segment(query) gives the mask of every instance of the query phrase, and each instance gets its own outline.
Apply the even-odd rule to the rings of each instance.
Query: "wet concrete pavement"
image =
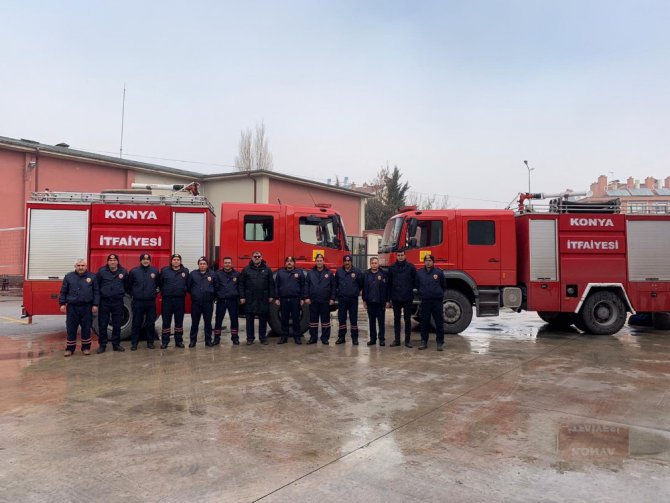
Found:
[[[614,337],[592,337],[573,332],[551,332],[536,315],[507,313],[498,318],[477,318],[463,335],[447,337],[446,352],[436,353],[433,337],[428,350],[383,347],[325,346],[268,345],[204,347],[201,340],[195,349],[141,350],[64,359],[63,317],[36,318],[30,327],[15,321],[19,302],[0,302],[0,501],[385,501],[663,501],[670,488],[670,332],[626,328]],[[387,343],[391,315],[387,311]]]

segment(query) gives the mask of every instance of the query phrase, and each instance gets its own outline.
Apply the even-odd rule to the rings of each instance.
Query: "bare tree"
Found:
[[[432,194],[423,194],[414,192],[407,195],[407,205],[415,206],[419,209],[423,210],[440,209],[445,209],[449,207],[449,199],[448,195]]]
[[[254,133],[251,129],[242,130],[239,145],[239,151],[235,161],[236,168],[240,171],[263,170],[267,170],[271,171],[273,167],[272,155],[269,151],[269,142],[264,123],[262,122],[256,125]]]

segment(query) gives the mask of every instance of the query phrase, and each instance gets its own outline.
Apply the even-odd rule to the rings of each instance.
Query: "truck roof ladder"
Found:
[[[36,202],[59,203],[96,203],[119,204],[148,204],[172,206],[207,207],[214,212],[213,206],[204,196],[181,195],[163,195],[141,194],[117,193],[95,193],[73,192],[32,192],[31,201]]]

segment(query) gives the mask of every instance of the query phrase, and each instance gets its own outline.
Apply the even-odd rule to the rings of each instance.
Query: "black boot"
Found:
[[[344,344],[345,342],[345,337],[343,336],[339,336],[335,343],[335,344],[339,345],[340,344]]]
[[[358,338],[352,338],[352,345],[356,345],[355,346],[359,345]]]
[[[427,341],[422,339],[419,347],[418,348],[419,350],[423,350],[427,349]]]
[[[97,354],[101,354],[105,352],[106,350],[106,346],[102,346],[102,345],[98,347],[96,351]]]
[[[404,342],[405,347],[409,348],[413,348],[413,345],[411,343],[411,339],[408,337],[405,338],[405,344]]]
[[[390,347],[396,347],[400,346],[400,340],[399,338],[395,338],[393,342],[390,345]]]
[[[302,345],[302,341],[301,337],[296,337],[295,339],[294,337],[295,344],[300,345]]]
[[[220,344],[220,339],[221,341],[220,337],[214,337],[213,344],[215,346]]]
[[[312,344],[316,344],[318,341],[319,340],[315,337],[311,338],[307,341],[308,346],[309,345]]]
[[[368,346],[372,346],[376,345],[376,340],[369,340],[367,343]]]
[[[287,337],[283,336],[281,336],[277,344],[283,344],[287,343]]]

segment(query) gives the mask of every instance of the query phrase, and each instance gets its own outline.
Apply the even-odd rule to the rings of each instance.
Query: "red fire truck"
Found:
[[[108,253],[117,253],[123,266],[129,269],[138,265],[140,252],[151,252],[153,265],[159,268],[169,265],[171,253],[181,253],[185,267],[193,270],[199,256],[217,257],[232,256],[234,267],[241,269],[249,263],[252,251],[260,250],[269,266],[275,271],[284,265],[285,255],[295,255],[298,267],[312,267],[316,253],[322,253],[331,270],[340,265],[346,249],[346,234],[340,215],[327,204],[305,207],[263,204],[222,203],[221,210],[219,246],[214,246],[215,217],[213,207],[204,197],[181,193],[162,196],[132,191],[96,194],[53,192],[35,193],[26,206],[26,248],[23,294],[23,316],[59,314],[58,295],[64,274],[73,270],[75,259],[86,258],[93,273],[105,264]],[[126,297],[121,337],[129,337],[131,324],[130,298]],[[272,305],[269,325],[277,332],[282,328],[278,310]],[[308,315],[305,307],[300,324],[303,332],[307,329]]]
[[[521,194],[518,210],[419,210],[414,207],[405,207],[387,222],[381,246],[380,262],[386,266],[394,262],[397,250],[404,250],[408,261],[422,268],[424,254],[434,255],[436,266],[444,269],[448,287],[444,299],[445,332],[460,333],[469,326],[474,312],[480,317],[498,315],[501,307],[537,312],[544,321],[559,326],[573,325],[591,334],[614,334],[624,325],[627,312],[653,312],[657,328],[667,328],[670,305],[670,214],[621,214],[618,200],[596,204],[573,202],[563,195]],[[525,205],[526,200],[556,197],[543,212],[536,206]]]

